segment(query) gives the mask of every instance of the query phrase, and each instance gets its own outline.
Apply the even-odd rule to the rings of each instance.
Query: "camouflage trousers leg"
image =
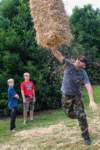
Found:
[[[82,132],[82,137],[87,136],[89,136],[88,127],[88,125],[85,111],[84,110],[84,106],[82,101],[80,97],[72,96],[63,95],[62,98],[62,106],[66,115],[72,119],[77,119],[79,123],[80,128]]]

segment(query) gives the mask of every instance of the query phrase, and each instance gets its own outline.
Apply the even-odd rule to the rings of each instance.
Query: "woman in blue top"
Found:
[[[11,131],[15,131],[16,127],[16,115],[18,103],[19,96],[16,92],[14,88],[14,79],[10,79],[7,81],[8,85],[8,106],[10,110],[10,129]]]

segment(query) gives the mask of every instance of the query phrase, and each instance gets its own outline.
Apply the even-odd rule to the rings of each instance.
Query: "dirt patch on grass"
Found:
[[[41,136],[53,134],[54,130],[56,130],[58,128],[62,128],[63,126],[64,125],[60,123],[56,125],[50,125],[49,127],[41,128],[37,128],[29,130],[24,130],[17,133],[15,135],[16,138],[26,139],[29,138],[27,139],[34,137],[41,137]]]

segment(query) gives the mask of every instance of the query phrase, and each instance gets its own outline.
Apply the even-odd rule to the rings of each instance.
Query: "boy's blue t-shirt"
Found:
[[[17,107],[18,103],[18,100],[14,97],[16,94],[14,87],[9,87],[8,90],[8,105],[9,109],[11,109],[15,107]]]

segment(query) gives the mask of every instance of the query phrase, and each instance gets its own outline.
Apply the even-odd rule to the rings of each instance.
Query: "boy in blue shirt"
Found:
[[[8,106],[10,110],[10,129],[11,131],[15,131],[16,127],[16,117],[18,102],[19,96],[16,92],[14,88],[14,79],[10,79],[7,81],[8,85]]]

